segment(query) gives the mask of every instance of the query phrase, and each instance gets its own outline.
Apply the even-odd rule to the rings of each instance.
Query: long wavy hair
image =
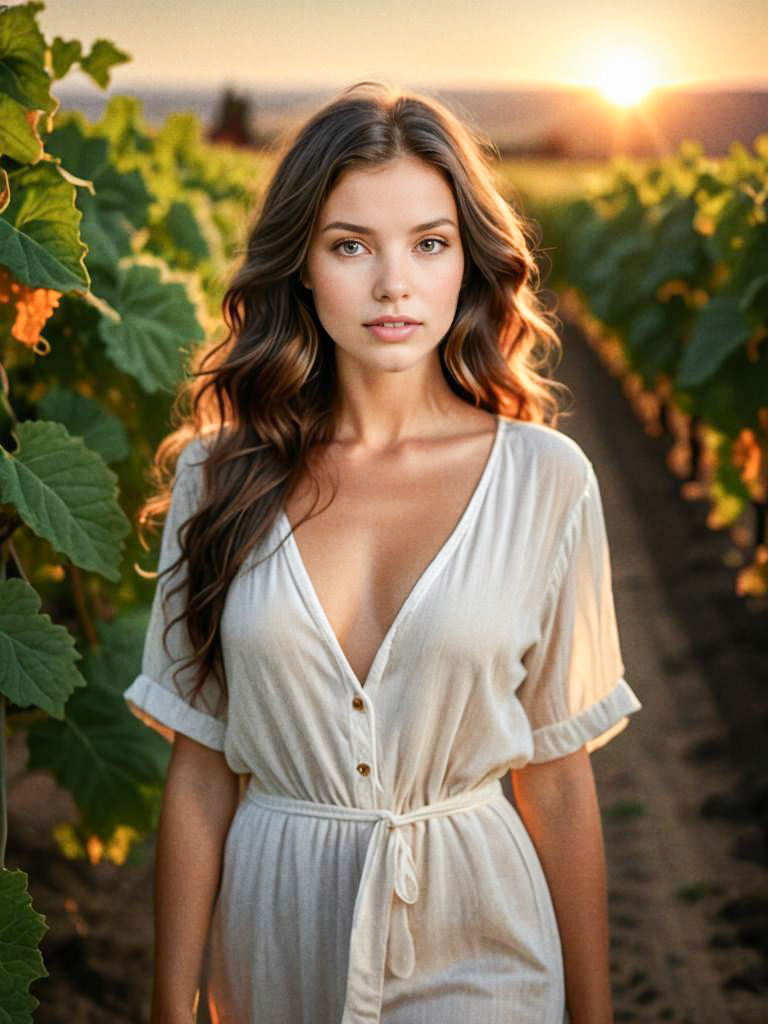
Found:
[[[499,151],[483,132],[435,98],[378,81],[361,81],[341,91],[282,142],[221,304],[227,337],[199,347],[170,410],[173,429],[158,446],[149,474],[157,492],[139,509],[139,533],[144,547],[143,527],[165,517],[171,500],[173,467],[183,447],[194,437],[207,436],[200,505],[179,531],[180,557],[163,572],[187,571],[176,590],[188,584],[184,612],[166,626],[185,618],[194,664],[193,702],[209,675],[216,679],[224,701],[227,693],[220,639],[220,622],[228,588],[252,548],[265,536],[303,473],[318,488],[308,458],[313,447],[334,440],[338,407],[334,344],[316,316],[312,293],[300,281],[313,228],[324,202],[345,170],[383,166],[401,157],[416,157],[441,172],[454,193],[465,257],[465,274],[453,323],[438,347],[442,372],[453,391],[471,405],[504,416],[556,426],[560,412],[555,392],[568,389],[548,376],[561,355],[555,313],[545,308],[539,292],[540,276],[534,256],[538,229],[504,200],[494,166]]]

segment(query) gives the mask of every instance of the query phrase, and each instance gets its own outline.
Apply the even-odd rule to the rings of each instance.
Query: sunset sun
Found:
[[[650,60],[643,53],[627,50],[617,50],[608,54],[599,61],[596,69],[595,84],[602,95],[610,102],[621,107],[630,107],[642,101],[654,86],[654,76]]]

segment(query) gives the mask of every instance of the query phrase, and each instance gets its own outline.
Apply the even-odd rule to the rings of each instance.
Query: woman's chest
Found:
[[[423,464],[416,460],[409,466],[381,464],[337,474],[335,495],[320,476],[320,491],[314,492],[306,484],[286,502],[285,525],[297,524],[288,546],[298,567],[298,576],[322,610],[322,614],[358,681],[366,680],[378,652],[396,618],[429,566],[440,556],[463,518],[482,469],[483,452],[478,446],[445,468],[433,460]],[[317,513],[302,523],[303,517],[311,511],[313,493],[317,493]]]
[[[469,682],[488,670],[505,680],[535,637],[543,592],[528,542],[501,534],[488,523],[467,524],[455,531],[414,582],[412,574],[403,584],[412,588],[396,608],[399,592],[382,619],[381,605],[371,612],[374,632],[356,662],[354,642],[364,631],[345,595],[336,603],[330,590],[326,596],[330,615],[325,611],[291,535],[287,519],[277,523],[255,565],[248,563],[230,587],[222,621],[222,642],[230,683],[278,695],[301,679],[318,688],[329,678],[341,696],[371,677],[377,686],[392,685],[386,678],[393,665],[407,666],[408,677],[418,680],[427,664],[447,679],[459,674]],[[352,592],[360,595],[361,607],[368,601],[354,573],[347,577]],[[341,617],[347,609],[352,630],[345,634]],[[342,535],[339,540],[345,553],[353,548]],[[341,609],[336,618],[336,635],[332,610]]]
[[[410,600],[376,652],[362,688],[309,592],[302,587],[296,564],[282,545],[272,556],[235,580],[227,598],[222,625],[222,642],[230,699],[231,742],[261,759],[257,775],[276,770],[269,757],[295,765],[298,778],[315,777],[321,763],[332,766],[331,792],[340,794],[370,780],[357,774],[359,764],[374,765],[374,741],[384,764],[401,765],[425,750],[463,750],[476,760],[509,750],[509,736],[520,725],[514,695],[525,674],[522,656],[535,639],[538,608],[521,574],[473,532],[464,533],[448,557],[419,579]]]

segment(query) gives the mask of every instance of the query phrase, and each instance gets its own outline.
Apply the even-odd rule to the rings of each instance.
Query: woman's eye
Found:
[[[362,244],[358,240],[352,239],[342,239],[332,247],[333,249],[341,251],[343,246],[358,246]],[[418,244],[423,245],[427,243],[435,243],[444,248],[448,246],[448,243],[441,239],[436,237],[422,239]],[[344,254],[350,256],[357,254],[344,249]],[[421,250],[430,253],[438,251],[435,247],[428,250]]]
[[[358,245],[362,244],[358,241],[353,239],[343,239],[332,248],[337,249],[341,249],[342,246],[349,245]],[[354,255],[354,253],[345,253],[348,255]]]
[[[448,243],[441,239],[437,238],[427,238],[422,240],[419,244],[430,243],[439,243],[439,245],[443,247],[447,247]],[[434,252],[439,250],[434,249],[430,249],[429,252]]]

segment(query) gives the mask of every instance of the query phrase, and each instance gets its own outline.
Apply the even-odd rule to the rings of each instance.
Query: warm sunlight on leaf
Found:
[[[45,323],[59,304],[61,293],[52,289],[38,288],[31,288],[15,280],[5,267],[0,267],[0,304],[15,308],[15,313],[10,331],[13,338],[43,354],[48,344],[41,338],[40,333]]]
[[[628,107],[636,105],[646,97],[654,85],[654,76],[649,58],[641,53],[629,50],[616,50],[605,56],[598,64],[595,77],[595,84],[604,97],[610,102],[621,107]]]

